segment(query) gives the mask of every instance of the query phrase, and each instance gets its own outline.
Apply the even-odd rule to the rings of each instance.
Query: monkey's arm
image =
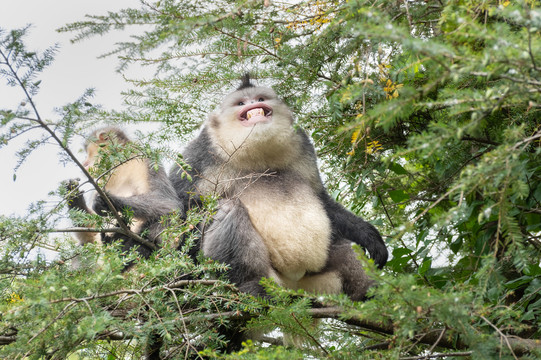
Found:
[[[339,235],[361,246],[366,249],[378,267],[383,267],[387,261],[388,255],[388,251],[377,229],[371,224],[352,213],[337,202],[324,190],[320,192],[320,198],[323,202],[324,206],[331,221],[333,230]]]
[[[95,214],[87,205],[85,199],[83,195],[79,189],[79,181],[75,179],[71,179],[63,182],[63,184],[68,192],[66,198],[67,203],[70,210],[76,210],[84,212],[88,214]],[[94,243],[98,237],[98,233],[90,232],[76,232],[75,236],[81,245],[89,243]]]
[[[157,220],[162,216],[167,214],[176,209],[180,209],[180,203],[176,197],[169,197],[159,192],[153,191],[148,193],[126,197],[119,197],[106,192],[107,195],[116,210],[121,211],[125,208],[129,208],[133,213],[134,217],[147,219],[148,220]],[[93,208],[96,213],[100,215],[104,215],[111,211],[101,196],[97,196],[94,200]]]
[[[66,199],[69,210],[79,210],[91,214],[95,213],[90,209],[89,209],[86,203],[85,199],[83,195],[79,189],[79,179],[71,179],[63,182],[62,184],[66,189],[68,193],[67,194]]]
[[[201,174],[205,174],[208,169],[216,169],[220,165],[217,154],[215,152],[207,129],[203,128],[202,132],[189,145],[183,152],[184,160],[192,167],[186,173],[191,179],[190,181],[187,176],[182,176],[183,171],[176,163],[171,169],[169,173],[169,178],[177,195],[185,209],[189,209],[201,207],[201,201],[197,190],[199,181],[202,181]]]
[[[176,210],[183,215],[184,208],[162,166],[160,164],[157,172],[154,168],[147,160],[147,172],[149,191],[144,193],[131,196],[118,196],[112,193],[106,192],[107,196],[116,210],[121,211],[125,208],[130,208],[135,217],[149,221],[158,221],[163,216]],[[94,210],[100,215],[104,215],[111,210],[101,196],[96,196],[93,206]]]

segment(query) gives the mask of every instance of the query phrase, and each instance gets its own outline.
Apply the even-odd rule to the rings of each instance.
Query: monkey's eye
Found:
[[[238,103],[238,106],[242,106],[246,104],[245,103],[241,101],[241,102]]]
[[[262,102],[266,100],[262,97],[261,97],[257,100],[260,102]]]

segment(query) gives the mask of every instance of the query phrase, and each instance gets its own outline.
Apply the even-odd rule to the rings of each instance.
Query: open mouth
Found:
[[[256,103],[247,105],[240,111],[239,115],[239,119],[242,123],[244,125],[248,126],[259,122],[266,121],[270,120],[272,113],[272,108],[266,104],[260,103]]]

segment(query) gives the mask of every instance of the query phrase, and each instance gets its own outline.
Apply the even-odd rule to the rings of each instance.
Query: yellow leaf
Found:
[[[366,152],[367,154],[371,154],[375,153],[375,152],[383,149],[383,147],[381,143],[380,143],[376,140],[373,141],[367,144]]]
[[[352,135],[351,139],[351,143],[355,143],[357,140],[360,133],[361,128],[359,128],[355,130]]]
[[[23,301],[21,297],[17,293],[13,292],[14,293],[10,294],[10,298],[8,300],[9,303],[16,303],[21,302]]]

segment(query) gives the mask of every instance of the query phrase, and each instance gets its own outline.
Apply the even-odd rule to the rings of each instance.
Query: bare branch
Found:
[[[314,318],[326,318],[339,320],[351,325],[357,326],[368,331],[384,335],[394,335],[394,326],[389,322],[380,322],[363,320],[353,317],[345,317],[343,308],[339,307],[312,308],[307,312]],[[55,320],[76,303],[120,294],[135,293],[139,295],[158,289],[175,288],[194,283],[208,285],[213,285],[219,282],[215,280],[182,280],[163,286],[158,286],[147,289],[136,290],[130,289],[84,298],[66,298],[52,301],[52,303],[64,301],[70,302]],[[417,341],[423,344],[457,350],[466,349],[470,346],[456,334],[447,335],[444,328],[421,335]],[[260,316],[260,314],[252,314],[235,311],[199,314],[195,313],[181,315],[176,321],[181,321],[183,326],[203,320],[210,321],[222,319],[247,321],[254,317]],[[505,338],[506,344],[515,356],[541,350],[541,345],[538,341],[502,335],[498,328],[497,332]],[[411,360],[437,358],[448,356],[469,356],[472,352],[458,352],[460,353],[436,354],[399,358],[403,360]],[[128,338],[115,330],[111,332],[105,332],[98,336],[112,340],[124,340]],[[17,340],[15,334],[5,334],[0,337],[0,345],[7,345]],[[129,311],[117,314],[125,317]]]
[[[468,352],[464,352],[444,353],[440,353],[421,356],[401,357],[400,356],[399,360],[417,360],[424,359],[437,358],[458,357],[467,356],[471,356],[473,352],[469,351]]]
[[[157,290],[162,289],[166,290],[169,289],[178,288],[186,286],[193,284],[208,285],[214,285],[218,283],[227,284],[221,281],[217,280],[180,280],[169,284],[156,286],[144,289],[124,289],[104,294],[97,294],[90,296],[82,298],[64,298],[50,301],[51,304],[70,301],[75,303],[80,302],[84,302],[102,298],[105,298],[123,294],[142,294],[151,292]]]
[[[505,342],[508,348],[511,352],[515,360],[518,360],[517,356],[515,354],[511,345],[509,341],[509,337],[502,333],[500,329],[490,322],[487,318],[482,315],[480,317],[494,329],[501,337]]]

